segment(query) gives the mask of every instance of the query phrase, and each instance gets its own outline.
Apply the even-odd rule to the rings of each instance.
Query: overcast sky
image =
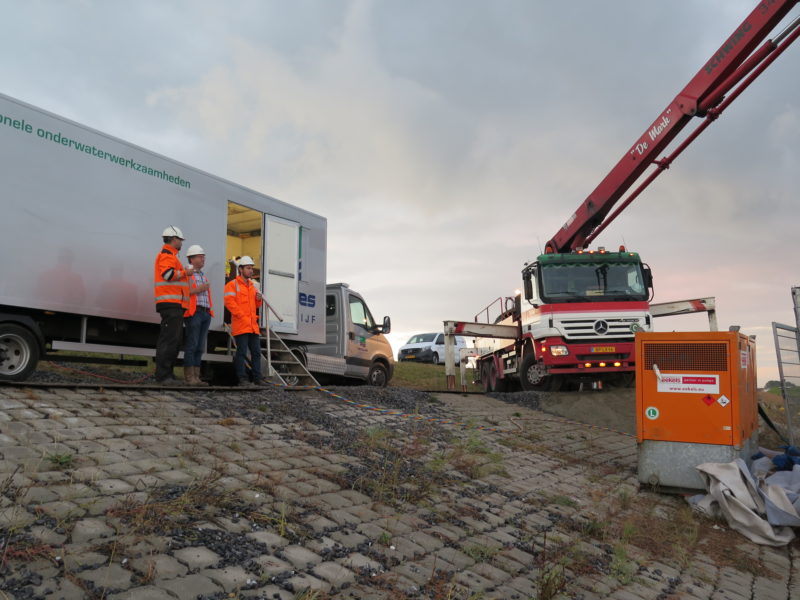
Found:
[[[755,6],[755,0],[591,1],[483,0],[354,0],[230,1],[2,0],[3,93],[328,217],[328,281],[346,281],[365,295],[376,318],[392,315],[394,351],[413,333],[441,330],[444,319],[470,319],[495,297],[510,295],[520,286],[520,271]],[[736,324],[757,337],[760,384],[778,376],[770,322],[795,323],[789,288],[800,283],[798,242],[800,178],[800,44],[795,44],[644,194],[595,243],[614,248],[623,242],[653,267],[656,302],[715,295],[721,329]],[[657,329],[705,329],[705,316],[694,315],[656,324]]]

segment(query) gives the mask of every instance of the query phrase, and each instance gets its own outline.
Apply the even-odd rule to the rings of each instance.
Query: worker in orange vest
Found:
[[[262,297],[253,280],[254,268],[254,262],[250,256],[242,256],[238,263],[238,275],[226,284],[224,291],[224,304],[231,314],[231,321],[232,333],[236,342],[236,353],[234,359],[234,365],[239,385],[263,385],[260,365],[261,361],[260,328],[258,322],[257,310],[261,305]],[[245,368],[246,358],[248,351],[250,355],[252,382],[248,380]]]
[[[193,273],[189,279],[189,295],[188,307],[184,314],[186,337],[184,352],[184,370],[185,382],[190,385],[199,386],[209,385],[200,379],[202,356],[205,349],[207,336],[211,320],[214,315],[210,284],[202,270],[205,264],[205,252],[200,245],[191,245],[186,252],[187,258],[193,269]]]
[[[156,367],[155,378],[158,383],[173,384],[178,383],[173,374],[173,368],[176,361],[182,336],[183,316],[188,305],[189,293],[189,278],[193,272],[192,267],[184,267],[178,258],[178,253],[181,248],[184,237],[180,229],[174,226],[170,226],[164,229],[162,236],[164,244],[155,261],[154,270],[154,292],[156,308],[162,318],[157,344],[155,360]]]

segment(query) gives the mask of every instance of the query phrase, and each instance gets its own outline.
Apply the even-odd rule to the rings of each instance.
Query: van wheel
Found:
[[[381,363],[372,363],[368,373],[367,382],[370,386],[380,387],[386,387],[388,383],[388,372],[385,366]]]
[[[27,379],[36,368],[39,358],[39,347],[34,335],[26,328],[13,323],[2,323],[0,327],[0,380],[13,381],[21,381]]]
[[[439,358],[438,353],[434,352],[432,356],[432,364],[437,365],[439,364]]]

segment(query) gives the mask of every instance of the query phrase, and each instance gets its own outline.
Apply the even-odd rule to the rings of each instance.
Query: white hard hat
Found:
[[[255,263],[254,263],[253,259],[249,256],[242,256],[240,260],[238,261],[238,265],[239,267],[246,266],[254,266]]]
[[[198,245],[191,245],[188,249],[185,256],[189,257],[197,255],[204,255],[205,253],[204,249]]]
[[[182,240],[185,239],[181,230],[174,226],[169,226],[163,230],[162,237],[177,237]]]

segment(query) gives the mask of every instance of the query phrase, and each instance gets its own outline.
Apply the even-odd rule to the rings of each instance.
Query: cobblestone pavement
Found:
[[[629,436],[568,423],[531,408],[481,396],[445,395],[417,404],[417,418],[374,409],[382,397],[377,389],[372,407],[356,407],[317,392],[260,391],[231,394],[198,391],[94,390],[0,387],[0,599],[45,598],[171,599],[222,598],[453,599],[614,598],[620,600],[681,598],[783,600],[800,598],[800,543],[781,548],[758,547],[720,524],[696,518],[682,499],[639,489],[635,478],[636,442]],[[443,418],[491,429],[465,428]]]

